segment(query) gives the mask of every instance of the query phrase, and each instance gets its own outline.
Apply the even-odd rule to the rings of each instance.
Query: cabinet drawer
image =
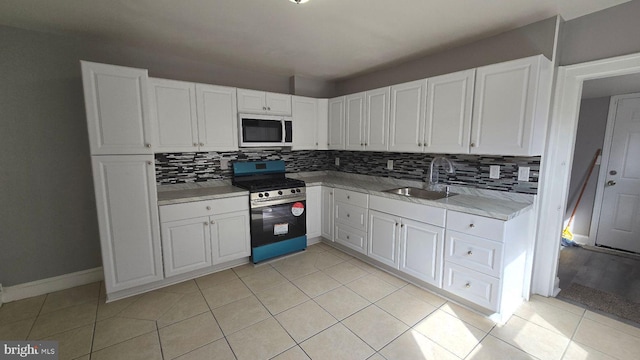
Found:
[[[364,254],[366,254],[366,250],[367,246],[366,241],[366,232],[356,230],[349,227],[338,223],[335,227],[334,237],[334,241]]]
[[[483,273],[492,276],[499,278],[502,264],[502,244],[498,242],[485,239],[449,230],[446,232],[445,255],[445,260],[452,262]]]
[[[498,279],[449,262],[445,262],[444,271],[445,271],[443,289],[474,303],[491,310],[496,311],[498,307],[499,281]]]
[[[421,204],[412,203],[405,201],[376,196],[371,196],[369,208],[383,212],[392,214],[406,218],[441,227],[445,227],[445,218],[446,210],[444,209]]]
[[[352,227],[358,230],[363,231],[367,231],[367,210],[364,208],[340,202],[335,202],[335,218],[337,223],[341,223]]]
[[[362,193],[341,189],[334,189],[334,201],[338,202],[339,201],[348,204],[368,208],[368,194]]]
[[[249,210],[249,201],[247,196],[241,196],[235,197],[212,200],[190,202],[186,203],[165,205],[159,206],[160,220],[162,222],[172,221],[203,216],[207,216],[238,211]]]
[[[503,237],[504,221],[496,219],[480,216],[454,211],[448,211],[447,217],[446,228],[452,230],[472,235],[503,242]]]

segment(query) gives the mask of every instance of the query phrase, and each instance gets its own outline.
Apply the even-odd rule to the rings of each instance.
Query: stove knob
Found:
[[[278,195],[282,195],[284,193],[282,191],[278,191]]]
[[[264,196],[262,195],[264,194],[260,193],[259,192],[258,197],[262,198]]]
[[[296,189],[297,194],[298,193],[302,191],[300,189]]]
[[[291,189],[291,193],[296,193],[295,189]]]
[[[265,197],[269,197],[269,193],[267,192],[265,192],[264,195]]]

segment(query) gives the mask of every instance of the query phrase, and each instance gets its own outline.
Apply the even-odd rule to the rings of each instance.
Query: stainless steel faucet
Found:
[[[438,183],[438,173],[437,168],[435,174],[435,181],[434,178],[434,167],[444,164],[444,169],[450,174],[455,174],[455,169],[453,164],[450,160],[445,157],[434,157],[430,164],[429,183],[432,185]]]

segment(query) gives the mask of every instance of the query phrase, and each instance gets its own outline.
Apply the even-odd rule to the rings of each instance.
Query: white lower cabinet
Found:
[[[441,225],[445,210],[424,205],[412,204],[397,200],[371,196],[369,215],[369,239],[367,256],[430,284],[441,287],[442,281],[442,264],[444,236],[444,231],[443,227],[421,222],[426,220]],[[424,214],[432,213],[432,217],[425,219]],[[406,217],[418,217],[421,221],[412,220]]]
[[[327,240],[334,241],[334,227],[333,206],[334,200],[333,193],[334,189],[326,186],[322,186],[321,193],[322,201],[321,210],[321,236]]]
[[[400,242],[400,270],[408,274],[435,286],[441,287],[442,281],[442,257],[444,245],[444,229],[439,227],[420,222],[403,219],[402,224]]]
[[[102,155],[92,157],[93,173],[105,283],[107,294],[151,283],[163,279],[162,268],[162,258],[158,215],[154,160],[153,155],[122,155],[112,156]]]
[[[321,228],[322,226],[321,222],[322,212],[322,191],[320,186],[311,186],[306,188],[306,217],[307,237],[308,239],[318,237],[322,234]]]
[[[334,219],[335,223],[334,234],[334,241],[361,253],[366,254],[367,248],[368,194],[361,193],[342,189],[334,189]]]
[[[248,200],[246,196],[238,197],[159,206],[160,211],[164,269],[166,277],[177,275],[219,264],[244,257],[250,256],[250,238]]]

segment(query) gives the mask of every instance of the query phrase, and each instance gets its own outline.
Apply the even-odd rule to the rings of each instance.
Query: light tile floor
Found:
[[[497,326],[484,317],[403,281],[324,244],[315,244],[303,253],[259,266],[245,265],[130,298],[106,304],[101,284],[96,283],[6,304],[0,308],[0,340],[58,340],[61,359],[350,359],[636,359],[640,356],[640,329],[555,299],[535,296],[504,325]]]

